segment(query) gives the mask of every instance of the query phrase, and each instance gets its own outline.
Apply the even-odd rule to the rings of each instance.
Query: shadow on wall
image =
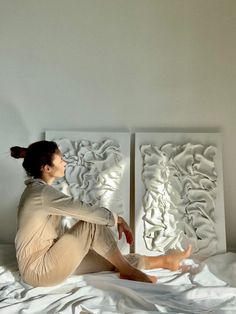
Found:
[[[22,160],[11,159],[9,150],[11,146],[28,146],[29,138],[29,133],[19,113],[19,110],[12,105],[0,100],[1,113],[0,118],[0,181],[1,179],[0,191],[0,243],[9,243],[14,241],[14,239],[16,228],[16,216],[18,201],[24,187],[24,172],[22,166]]]

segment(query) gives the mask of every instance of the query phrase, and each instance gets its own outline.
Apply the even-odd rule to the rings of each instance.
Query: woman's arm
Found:
[[[105,225],[112,226],[116,225],[118,219],[117,215],[104,207],[90,206],[82,204],[79,200],[74,200],[72,197],[68,196],[49,185],[45,185],[44,189],[42,191],[42,201],[43,209],[49,214],[54,215],[65,216],[69,216],[75,218],[92,223]]]

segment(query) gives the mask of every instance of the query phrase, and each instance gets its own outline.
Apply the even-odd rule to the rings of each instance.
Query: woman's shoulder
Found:
[[[25,181],[26,187],[25,191],[27,195],[28,194],[40,194],[44,201],[48,200],[57,199],[66,199],[69,197],[63,193],[47,183],[41,179],[29,179]]]
[[[40,179],[29,178],[25,180],[25,184],[27,187],[30,186],[39,186],[43,185],[41,186],[47,185],[46,182],[41,179]]]

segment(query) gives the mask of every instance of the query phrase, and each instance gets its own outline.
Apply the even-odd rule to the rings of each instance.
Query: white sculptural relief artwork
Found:
[[[138,236],[140,241],[140,231],[142,231],[143,242],[147,251],[164,253],[172,249],[184,249],[190,242],[193,247],[193,254],[197,256],[204,257],[216,254],[219,250],[219,238],[217,234],[216,209],[217,194],[219,190],[219,177],[215,161],[217,154],[217,147],[214,145],[203,144],[196,140],[192,142],[174,141],[175,143],[166,140],[162,145],[146,144],[142,144],[137,147],[141,156],[142,162],[142,168],[140,177],[143,184],[141,213],[138,218],[143,224],[142,228],[138,228],[139,235]]]
[[[189,143],[182,145],[175,145],[168,143],[159,148],[151,145],[142,145],[140,149],[143,159],[143,173],[142,175],[146,190],[143,202],[144,210],[144,228],[145,232],[144,237],[148,250],[157,250],[164,252],[174,248],[183,248],[189,241],[193,246],[193,253],[207,249],[210,241],[213,252],[215,253],[217,244],[215,229],[215,219],[214,215],[217,180],[217,176],[213,159],[216,153],[216,148],[212,146],[205,147],[201,144],[197,145],[193,145]]]
[[[99,134],[88,133],[60,132],[55,131],[53,132],[48,131],[46,134],[47,139],[53,140],[57,143],[65,161],[67,162],[64,178],[58,180],[53,184],[55,188],[72,197],[79,200],[83,203],[93,206],[105,207],[118,214],[123,216],[129,223],[129,212],[125,212],[125,209],[129,210],[129,206],[127,206],[127,200],[123,193],[124,189],[123,185],[127,185],[124,174],[129,166],[129,160],[127,161],[124,150],[124,145],[121,147],[117,138],[111,138],[108,136],[99,136]],[[62,220],[64,231],[68,228],[72,227],[77,220],[70,217],[64,217]],[[120,247],[123,253],[128,253],[128,248],[123,239],[120,243]],[[113,226],[114,235],[117,237],[117,229]],[[125,142],[129,143],[129,141],[123,140],[123,144]],[[63,134],[69,137],[62,137]],[[129,193],[126,188],[126,193]]]
[[[119,186],[123,169],[122,168],[122,164],[123,156],[120,150],[119,144],[115,140],[109,139],[99,142],[94,142],[86,140],[76,141],[72,141],[66,138],[64,139],[55,140],[57,143],[67,164],[65,172],[65,177],[54,184],[56,188],[60,189],[65,193],[71,195],[74,199],[78,199],[82,202],[86,204],[112,209],[116,212],[121,214],[123,210],[123,205],[122,200],[119,194]]]

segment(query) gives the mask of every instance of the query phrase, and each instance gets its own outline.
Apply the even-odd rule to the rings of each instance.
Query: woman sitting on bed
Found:
[[[62,193],[51,186],[54,180],[64,176],[66,163],[62,158],[60,151],[56,143],[52,141],[40,141],[32,144],[27,148],[11,147],[11,155],[15,158],[24,158],[23,167],[31,178],[25,181],[26,187],[21,197],[18,209],[17,234],[15,239],[16,253],[19,269],[22,279],[27,283],[33,286],[48,286],[58,284],[71,275],[109,270],[119,270],[120,278],[151,283],[156,282],[157,278],[153,276],[149,276],[138,269],[166,268],[172,270],[178,270],[182,259],[189,257],[191,252],[191,246],[185,251],[168,255],[152,257],[130,254],[124,257],[118,249],[117,244],[109,227],[116,225],[120,239],[123,232],[129,245],[133,243],[132,231],[123,218],[103,207],[88,206]],[[62,216],[71,216],[79,220],[73,227],[63,234],[60,232]]]

